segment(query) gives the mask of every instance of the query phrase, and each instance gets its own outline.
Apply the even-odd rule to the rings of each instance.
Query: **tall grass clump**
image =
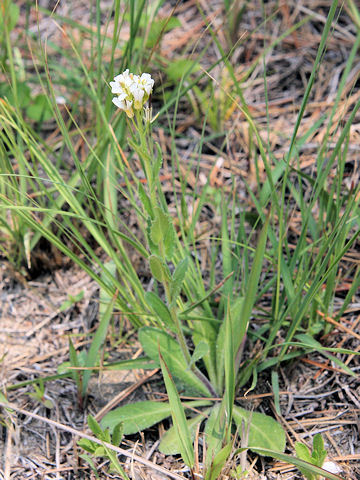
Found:
[[[117,427],[122,423],[124,434],[135,433],[171,416],[174,424],[161,440],[160,450],[168,454],[180,453],[186,465],[194,472],[196,466],[193,441],[202,422],[207,453],[203,472],[206,479],[216,479],[234,452],[234,424],[242,436],[242,447],[281,454],[285,447],[285,432],[274,419],[259,412],[251,412],[234,404],[238,387],[255,388],[259,373],[270,368],[274,392],[279,390],[277,370],[280,364],[311,350],[322,350],[350,376],[353,371],[318,342],[316,335],[330,330],[323,316],[341,317],[359,286],[358,270],[353,270],[354,281],[339,310],[334,306],[336,288],[341,279],[340,264],[359,236],[359,185],[344,188],[344,175],[351,129],[360,105],[359,100],[346,110],[347,82],[360,41],[359,31],[342,75],[332,108],[318,118],[317,122],[299,134],[338,13],[338,2],[332,2],[289,143],[282,158],[274,156],[270,143],[271,123],[267,125],[268,141],[263,136],[245,100],[244,85],[262,63],[264,86],[267,93],[267,54],[309,19],[301,21],[272,42],[239,78],[232,60],[233,46],[225,52],[214,28],[201,11],[211,40],[202,50],[173,67],[163,67],[172,86],[159,107],[160,76],[153,76],[152,65],[161,67],[157,49],[165,32],[177,25],[175,16],[159,23],[155,18],[162,2],[115,2],[103,23],[100,1],[94,2],[94,28],[87,28],[55,13],[46,12],[59,28],[67,49],[27,34],[33,67],[32,74],[20,69],[21,61],[15,54],[10,35],[18,14],[13,2],[8,1],[1,26],[5,41],[1,56],[6,87],[0,102],[0,229],[2,253],[18,267],[32,269],[32,253],[46,240],[98,283],[100,292],[99,324],[83,360],[70,342],[70,358],[73,368],[85,367],[72,374],[77,382],[80,399],[86,397],[91,371],[106,340],[109,323],[114,313],[122,313],[136,333],[146,356],[134,361],[128,360],[104,368],[161,368],[169,402],[139,402],[116,409],[104,416],[101,425],[91,424],[100,437],[102,428],[119,438]],[[224,137],[228,109],[240,112],[247,126],[249,146],[257,183],[255,189],[242,178],[253,207],[250,213],[240,201],[237,177],[232,176],[230,188],[215,188],[210,176],[200,183],[200,159],[203,146],[212,139]],[[187,180],[177,146],[176,116],[185,97],[203,123],[193,167],[197,187],[189,195]],[[219,231],[208,234],[209,270],[204,271],[198,232],[200,216],[209,203],[220,219]],[[164,153],[154,134],[159,123],[166,131],[171,149],[171,201],[163,186]],[[224,2],[228,44],[233,45],[244,10],[237,2]],[[302,148],[320,127],[325,132],[317,148],[313,172],[303,172],[300,162]],[[210,45],[215,46],[221,58],[204,71],[199,64]],[[57,142],[46,141],[40,127],[52,118]],[[295,246],[288,233],[294,211],[301,219]],[[243,355],[248,341],[259,346],[254,354]],[[266,320],[260,325],[252,321],[255,310]],[[221,67],[222,82],[215,81],[212,72]],[[196,398],[182,403],[178,391]],[[40,99],[25,85],[37,85]],[[64,68],[57,63],[58,56],[65,56]],[[267,173],[264,183],[260,179],[261,168]],[[137,266],[151,279],[145,282]],[[91,44],[86,56],[82,53],[85,45]],[[336,171],[333,181],[329,181],[330,171]],[[269,309],[261,302],[269,298]]]

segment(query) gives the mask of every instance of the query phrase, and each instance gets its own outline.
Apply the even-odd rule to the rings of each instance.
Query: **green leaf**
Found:
[[[223,321],[221,324],[217,337],[216,344],[216,365],[218,381],[218,390],[223,391],[225,360],[226,348],[225,350],[226,328],[227,322]],[[244,297],[237,297],[230,306],[227,304],[227,315],[229,315],[228,310],[230,309],[231,328],[233,332],[237,332],[242,329],[241,325],[242,321],[241,313],[243,306],[244,301]]]
[[[296,442],[295,445],[295,449],[297,457],[301,459],[310,463],[312,463],[311,460],[312,460],[310,451],[308,447],[306,445],[299,442]]]
[[[295,442],[295,450],[298,458],[318,467],[322,467],[322,466],[327,455],[327,452],[324,447],[324,443],[321,434],[316,434],[313,439],[313,449],[312,454],[306,445],[299,442]],[[317,475],[312,472],[308,468],[300,467],[299,468],[302,474],[309,480],[316,480]]]
[[[8,32],[10,32],[16,25],[17,24],[20,12],[20,7],[13,2],[9,2],[9,3],[7,11],[5,11],[5,15],[1,14],[0,17],[0,30],[1,34],[3,34],[4,24],[4,19],[7,23]]]
[[[106,455],[106,451],[104,446],[100,446],[98,445],[93,455],[96,457],[105,457]]]
[[[160,345],[159,343],[159,355],[160,363],[169,400],[173,422],[177,432],[179,440],[180,452],[183,460],[191,469],[194,465],[195,460],[194,453],[194,449],[189,428],[187,423],[184,409],[182,405],[177,391],[169,370],[161,354]]]
[[[266,449],[283,452],[285,448],[286,440],[285,433],[280,424],[270,416],[257,412],[251,412],[235,405],[233,411],[233,419],[240,428],[240,432],[242,420],[248,422],[251,415],[251,421],[249,431],[249,436],[248,445],[250,449],[257,448]]]
[[[170,335],[163,331],[153,327],[144,327],[139,330],[139,340],[146,354],[153,360],[158,362],[158,347],[159,343],[165,361],[172,375],[181,381],[182,384],[189,389],[189,393],[199,393],[207,397],[210,395],[207,388],[200,379],[196,376],[194,372],[188,369],[186,360],[178,343]]]
[[[180,454],[180,448],[179,439],[178,435],[177,430],[174,425],[170,429],[165,432],[161,439],[159,446],[159,451],[166,455],[171,455]],[[203,413],[195,416],[187,420],[188,427],[190,432],[192,442],[194,440],[196,431],[198,425],[205,420],[205,416],[211,409],[207,409],[203,411]]]
[[[166,327],[172,330],[173,328],[173,323],[170,312],[168,308],[164,303],[155,293],[151,292],[147,292],[145,295],[145,299],[151,308],[160,319]]]
[[[230,456],[234,443],[230,442],[222,448],[216,455],[210,467],[205,476],[205,480],[216,480],[220,478],[221,472]]]
[[[71,367],[79,367],[79,361],[77,353],[72,342],[71,337],[69,337],[69,349],[70,363]],[[71,374],[76,383],[78,391],[80,392],[81,386],[81,378],[82,372],[78,370],[74,369],[76,370],[71,370]],[[60,367],[59,370],[60,372]]]
[[[180,59],[178,60],[173,60],[166,69],[165,71],[169,79],[174,82],[178,82],[183,76],[183,75],[188,76],[192,72],[197,72],[200,68],[198,63],[194,63],[192,60],[186,59]]]
[[[141,401],[131,404],[122,406],[113,410],[104,416],[101,422],[101,426],[104,428],[109,427],[111,434],[119,423],[123,423],[123,431],[124,435],[134,434],[147,428],[163,420],[171,415],[170,403],[150,401]],[[207,401],[195,401],[193,402],[187,402],[183,405],[187,408],[193,408],[202,406],[206,406],[210,403]]]
[[[175,244],[175,230],[172,221],[171,222],[169,228],[164,238],[164,245],[165,255],[168,260],[172,260]]]
[[[118,228],[118,187],[116,183],[117,173],[117,168],[113,158],[111,154],[111,148],[110,143],[107,148],[106,158],[103,167],[103,171],[102,192],[105,209],[104,212],[104,219],[109,229],[116,231]]]
[[[170,275],[169,275],[167,266],[165,265],[159,257],[155,255],[151,255],[149,258],[149,264],[151,272],[154,278],[158,281],[162,283],[165,281],[170,279]]]
[[[276,413],[281,416],[280,402],[280,398],[279,379],[278,373],[276,370],[272,370],[271,373],[271,382],[274,395],[274,401]]]
[[[172,276],[171,289],[170,288],[171,296],[171,301],[174,305],[179,295],[188,269],[189,261],[188,257],[186,257],[179,262]]]
[[[232,328],[232,324],[230,316],[230,307],[228,304],[227,312],[225,320],[225,338],[224,347],[225,351],[224,362],[225,390],[224,395],[224,399],[226,415],[227,428],[228,434],[230,434],[232,421],[232,414],[234,402],[235,394],[235,360],[233,342],[233,338],[234,332]],[[227,438],[228,442],[231,438]]]
[[[78,456],[88,463],[90,467],[94,473],[97,479],[99,476],[97,472],[97,470],[94,463],[92,459],[89,455],[85,454],[81,454]],[[79,444],[80,440],[78,443]],[[94,452],[89,452],[92,453]],[[81,448],[83,448],[82,446]]]
[[[209,347],[208,343],[204,341],[200,341],[196,346],[193,353],[191,357],[190,363],[188,368],[190,367],[206,355],[207,355],[209,351]]]
[[[206,468],[209,469],[217,454],[221,449],[225,436],[225,406],[223,402],[214,405],[205,426],[205,437],[207,449],[206,452]]]
[[[42,401],[43,404],[46,408],[51,409],[54,407],[53,403],[50,399],[46,399]]]
[[[97,438],[101,440],[104,440],[103,435],[103,431],[99,424],[95,419],[95,418],[90,415],[88,415],[87,420],[88,425],[90,429]]]
[[[17,97],[19,104],[24,108],[29,104],[31,96],[31,89],[26,83],[20,82],[17,85]],[[11,85],[7,83],[0,83],[0,96],[7,98],[9,103],[13,105],[15,104],[15,100],[14,93],[13,89]]]
[[[82,299],[84,295],[84,290],[81,290],[77,295],[73,296],[69,294],[68,295],[68,299],[63,302],[59,308],[61,312],[65,311],[76,303],[82,300]]]
[[[123,406],[115,409],[104,416],[101,422],[102,428],[109,427],[112,433],[119,423],[123,423],[123,431],[124,435],[134,434],[143,430],[163,420],[171,415],[170,405],[168,403],[149,401],[136,402],[136,403]]]
[[[124,427],[123,422],[119,422],[115,427],[113,430],[113,433],[111,443],[116,446],[119,446],[122,440],[123,435],[124,431]]]
[[[26,112],[27,116],[31,119],[37,122],[41,122],[49,120],[53,117],[53,112],[51,107],[49,103],[48,97],[43,94],[38,94],[35,98],[33,102],[27,107]]]
[[[139,198],[145,210],[151,218],[152,214],[152,209],[150,199],[146,193],[142,183],[139,183],[138,188],[138,192]]]
[[[105,445],[104,444],[105,455],[110,461],[110,470],[111,472],[115,472],[119,474],[123,480],[129,480],[129,478],[121,466],[119,460],[118,460],[116,452],[110,449]]]
[[[233,331],[236,332],[236,342],[234,345],[235,352],[237,352],[245,334],[246,333],[248,324],[254,304],[257,292],[260,275],[261,273],[266,244],[269,221],[269,217],[268,217],[261,231],[257,247],[246,290],[244,297],[244,300],[239,318],[238,328],[234,328]]]
[[[157,153],[152,165],[152,175],[153,183],[155,186],[158,181],[158,179],[163,162],[162,151],[161,146],[156,142],[155,146],[156,146]]]
[[[181,26],[181,23],[177,17],[173,17],[152,21],[150,25],[150,31],[149,31],[146,43],[146,47],[153,48],[159,40],[160,35],[176,27],[177,26]]]
[[[160,208],[156,208],[154,214],[155,212],[155,218],[152,223],[150,233],[152,241],[157,245],[163,242],[165,236],[170,228],[171,219],[169,215],[168,215]]]
[[[77,442],[77,445],[84,450],[90,453],[94,453],[96,449],[98,446],[98,444],[88,439],[84,438],[80,438]]]
[[[320,467],[322,467],[323,464],[327,455],[327,451],[324,446],[324,442],[321,434],[319,433],[314,436],[313,441],[313,449],[312,456],[316,465]]]

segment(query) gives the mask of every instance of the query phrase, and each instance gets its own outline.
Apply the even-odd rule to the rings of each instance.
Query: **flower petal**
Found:
[[[118,97],[114,97],[112,100],[113,103],[119,108],[123,110],[127,107],[126,106],[125,102],[120,100]]]

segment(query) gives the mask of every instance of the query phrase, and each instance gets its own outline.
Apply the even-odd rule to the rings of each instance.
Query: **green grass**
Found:
[[[259,372],[270,371],[275,393],[279,391],[277,369],[279,365],[318,347],[313,341],[331,329],[318,312],[340,319],[360,285],[358,267],[351,266],[352,285],[340,304],[335,303],[337,286],[342,283],[342,266],[360,231],[359,209],[360,185],[345,186],[351,129],[358,115],[360,101],[346,107],[353,91],[346,88],[360,42],[359,15],[353,2],[348,3],[358,35],[346,61],[334,101],[308,130],[302,128],[319,81],[319,71],[333,37],[341,5],[334,1],[328,13],[291,134],[282,159],[272,151],[267,57],[312,19],[306,16],[273,39],[265,40],[261,54],[254,56],[240,74],[233,56],[236,47],[246,47],[257,34],[278,18],[279,10],[266,13],[262,24],[235,42],[247,4],[241,9],[238,2],[224,1],[223,21],[226,26],[226,46],[220,42],[217,29],[200,9],[207,28],[206,41],[192,45],[192,51],[170,61],[161,57],[161,38],[179,24],[171,17],[156,23],[162,2],[115,1],[111,11],[102,12],[100,0],[94,3],[91,27],[40,8],[39,12],[57,23],[67,47],[60,46],[52,39],[45,43],[26,29],[21,38],[15,29],[17,10],[7,1],[10,13],[0,26],[5,41],[1,48],[0,151],[0,248],[3,256],[24,272],[31,268],[32,256],[42,239],[49,242],[96,281],[100,290],[99,324],[83,365],[70,342],[71,364],[94,367],[105,341],[112,312],[121,312],[139,335],[148,359],[161,365],[170,399],[170,410],[182,442],[180,451],[186,464],[194,466],[191,434],[171,375],[201,395],[222,397],[223,401],[213,406],[207,425],[212,458],[207,464],[209,479],[220,471],[229,456],[235,391],[240,385],[255,388]],[[207,143],[223,137],[222,151],[231,152],[234,136],[228,134],[229,111],[240,114],[248,129],[249,153],[255,170],[256,188],[245,175],[240,178],[233,174],[226,189],[202,182],[202,151]],[[140,118],[134,125],[113,106],[108,81],[127,68],[134,72],[158,72],[154,103],[153,132],[142,130]],[[245,81],[255,82],[254,72],[262,65],[267,121],[265,136],[246,101]],[[155,132],[161,126],[171,146],[172,207],[170,211],[160,178],[166,153],[155,140]],[[187,111],[200,135],[187,167],[179,147],[179,140],[189,143],[193,140],[178,132],[178,118]],[[207,234],[206,247],[211,259],[205,269],[200,257],[203,246],[198,234],[207,206],[221,219],[218,232]],[[318,130],[324,132],[314,154],[314,169],[301,168],[302,149]],[[155,282],[151,294],[139,275],[133,258],[146,265]],[[170,354],[159,350],[175,338],[185,377]],[[75,376],[82,397],[86,396],[91,369]],[[244,361],[242,354],[245,342],[261,342],[260,351]],[[56,144],[49,141],[42,128],[50,117],[57,132]],[[241,201],[238,184],[245,184],[249,208]],[[190,192],[184,171],[196,177],[196,187]],[[291,231],[294,215],[301,219],[295,241]],[[266,321],[259,324],[253,320],[255,306]],[[128,214],[137,220],[135,230],[126,221]],[[142,183],[136,173],[140,165],[146,182]],[[57,96],[66,96],[66,106],[58,105]],[[215,441],[214,429],[221,431],[221,441]],[[275,449],[263,444],[252,446],[262,450]],[[214,47],[218,53],[216,62],[210,52]],[[15,48],[17,38],[22,42],[20,51]],[[212,78],[220,68],[220,78]]]

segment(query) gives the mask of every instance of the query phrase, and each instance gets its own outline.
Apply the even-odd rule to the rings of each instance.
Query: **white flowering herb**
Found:
[[[128,68],[121,74],[116,76],[110,84],[112,92],[115,96],[112,101],[116,106],[124,111],[127,115],[130,118],[134,117],[135,111],[139,111],[142,110],[149,98],[153,88],[154,82],[150,74],[144,73],[140,76],[129,72]]]

